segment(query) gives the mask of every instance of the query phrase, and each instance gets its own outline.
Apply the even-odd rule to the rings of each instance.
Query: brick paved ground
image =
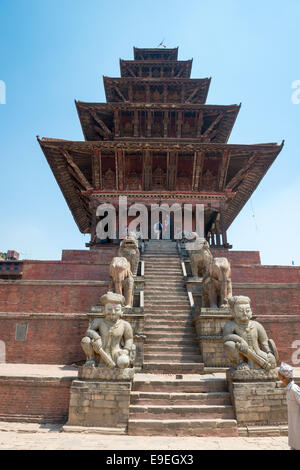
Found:
[[[243,437],[216,438],[214,437],[200,438],[194,437],[157,437],[117,436],[94,434],[70,433],[60,432],[60,426],[56,425],[47,425],[16,423],[8,423],[0,422],[0,450],[116,450],[142,450],[146,449],[157,450],[289,450],[288,441],[288,437],[266,437],[262,438],[254,437],[249,438]]]

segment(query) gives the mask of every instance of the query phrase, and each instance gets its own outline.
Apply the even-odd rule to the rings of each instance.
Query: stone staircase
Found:
[[[144,363],[142,373],[135,376],[132,389],[128,430],[129,435],[158,435],[233,436],[238,435],[234,412],[224,377],[217,378],[204,375],[204,368],[191,316],[191,310],[186,289],[184,285],[180,259],[177,250],[176,243],[165,240],[149,241],[143,256],[145,263],[145,326]]]

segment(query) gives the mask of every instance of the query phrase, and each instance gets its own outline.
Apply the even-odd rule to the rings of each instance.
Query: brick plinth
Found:
[[[275,380],[264,380],[263,378],[249,381],[247,380],[232,379],[227,372],[227,379],[236,415],[237,422],[239,426],[261,426],[282,425],[287,423],[287,413],[286,396],[285,391],[281,383]]]

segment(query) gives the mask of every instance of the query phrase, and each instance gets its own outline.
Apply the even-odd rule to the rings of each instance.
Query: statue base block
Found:
[[[97,367],[83,366],[78,367],[78,379],[89,380],[114,381],[129,381],[133,380],[135,370],[132,368],[118,369],[120,368]]]
[[[277,373],[275,369],[268,372],[263,370],[239,370],[229,369],[226,374],[227,381],[235,411],[237,421],[239,426],[266,426],[283,425],[287,423],[287,411],[285,391],[281,383],[277,378]]]
[[[128,423],[131,386],[134,373],[134,369],[115,369],[87,367],[81,367],[79,370],[79,379],[72,382],[70,393],[69,416],[67,427],[74,426],[101,428],[112,428],[119,429],[121,434]]]

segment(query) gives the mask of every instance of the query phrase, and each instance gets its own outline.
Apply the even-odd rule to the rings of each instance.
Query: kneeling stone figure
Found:
[[[234,365],[237,370],[254,369],[263,369],[268,371],[276,367],[278,359],[277,349],[273,340],[268,338],[264,327],[257,321],[251,320],[252,312],[250,305],[250,298],[243,296],[229,297],[228,302],[234,319],[226,323],[223,329],[223,339],[225,352],[228,358]]]
[[[112,292],[109,292],[101,297],[101,302],[104,306],[105,312],[105,318],[97,318],[92,321],[81,342],[81,345],[86,355],[86,362],[83,366],[96,366],[100,367],[104,365],[111,368],[117,367],[123,369],[132,366],[135,358],[135,346],[133,343],[133,333],[131,325],[126,321],[121,319],[122,313],[122,306],[125,300],[123,296]]]

